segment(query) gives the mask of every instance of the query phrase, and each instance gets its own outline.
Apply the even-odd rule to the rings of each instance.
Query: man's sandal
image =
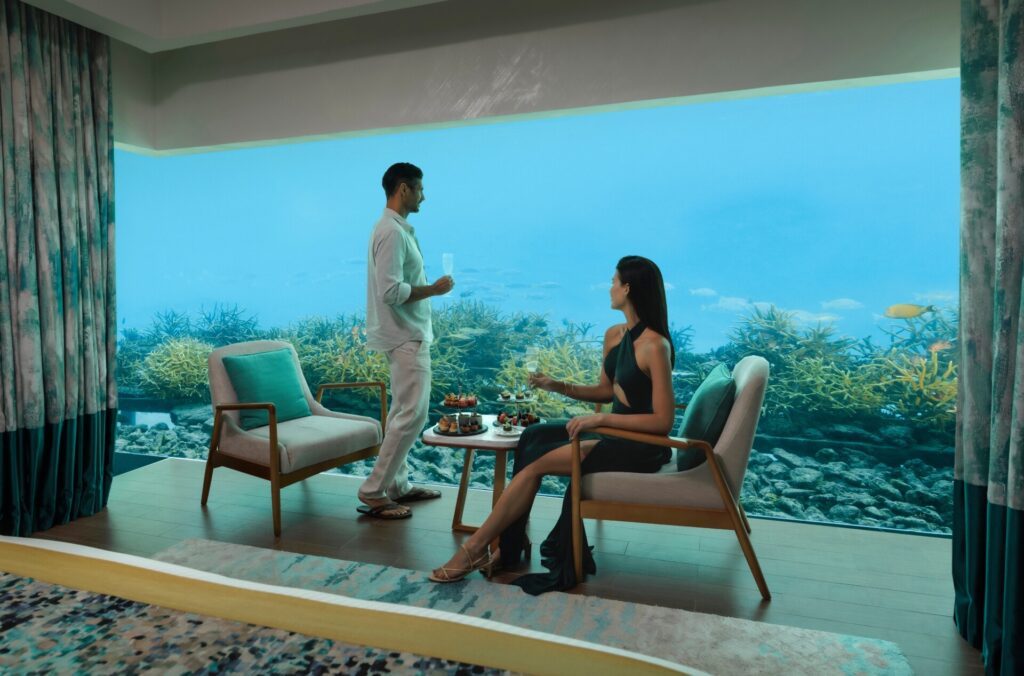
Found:
[[[463,545],[459,546],[466,554],[469,564],[469,568],[451,568],[441,567],[437,569],[428,576],[428,580],[439,583],[447,583],[461,581],[470,574],[478,570],[482,570],[489,576],[496,557],[492,555],[489,551],[485,550],[477,560],[473,560],[470,551]]]
[[[358,512],[367,516],[384,520],[398,520],[408,518],[412,516],[412,512],[409,508],[394,502],[389,502],[375,506],[363,505],[357,508]]]
[[[442,497],[442,493],[438,490],[421,487],[413,487],[404,495],[395,498],[395,502],[402,504],[426,500],[437,499]]]

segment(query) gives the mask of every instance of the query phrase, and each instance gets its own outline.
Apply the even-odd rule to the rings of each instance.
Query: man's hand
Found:
[[[430,297],[442,295],[449,292],[454,287],[454,282],[451,276],[442,276],[433,283],[425,286],[413,286],[409,298],[404,302],[408,303],[417,302]]]
[[[454,279],[450,276],[446,275],[437,279],[431,286],[433,290],[433,294],[438,296],[443,295],[451,291],[454,285]]]

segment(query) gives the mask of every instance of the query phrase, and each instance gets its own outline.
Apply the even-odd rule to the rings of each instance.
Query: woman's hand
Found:
[[[558,381],[551,378],[540,372],[528,374],[528,382],[530,386],[547,391],[555,391],[555,385]]]
[[[587,415],[577,416],[573,418],[567,423],[566,428],[571,439],[578,436],[581,432],[604,425],[605,414],[591,414]]]

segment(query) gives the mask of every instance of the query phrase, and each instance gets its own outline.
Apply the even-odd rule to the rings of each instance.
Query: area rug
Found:
[[[377,602],[313,590],[278,586],[69,543],[0,536],[0,673],[139,673],[151,670],[169,674],[232,673],[372,674],[583,673],[593,676],[684,674],[704,676],[704,672],[657,658],[441,610]]]
[[[898,646],[892,642],[578,595],[551,593],[538,597],[528,596],[516,587],[491,583],[482,579],[444,585],[430,584],[424,572],[203,540],[186,540],[157,554],[154,559],[247,580],[348,596],[353,598],[441,610],[486,619],[648,655],[716,674],[803,674],[817,676],[825,674],[910,674],[914,673]]]
[[[0,573],[0,673],[33,673],[126,674],[154,670],[161,674],[230,673],[361,673],[497,674],[506,672],[447,660],[343,643],[126,600],[116,596],[93,593]]]

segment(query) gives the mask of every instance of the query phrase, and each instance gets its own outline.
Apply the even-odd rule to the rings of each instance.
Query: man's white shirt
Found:
[[[386,207],[380,219],[376,224],[369,242],[367,274],[367,348],[385,353],[408,341],[433,342],[430,298],[407,304],[413,286],[427,286],[422,256],[414,229],[403,217]]]

